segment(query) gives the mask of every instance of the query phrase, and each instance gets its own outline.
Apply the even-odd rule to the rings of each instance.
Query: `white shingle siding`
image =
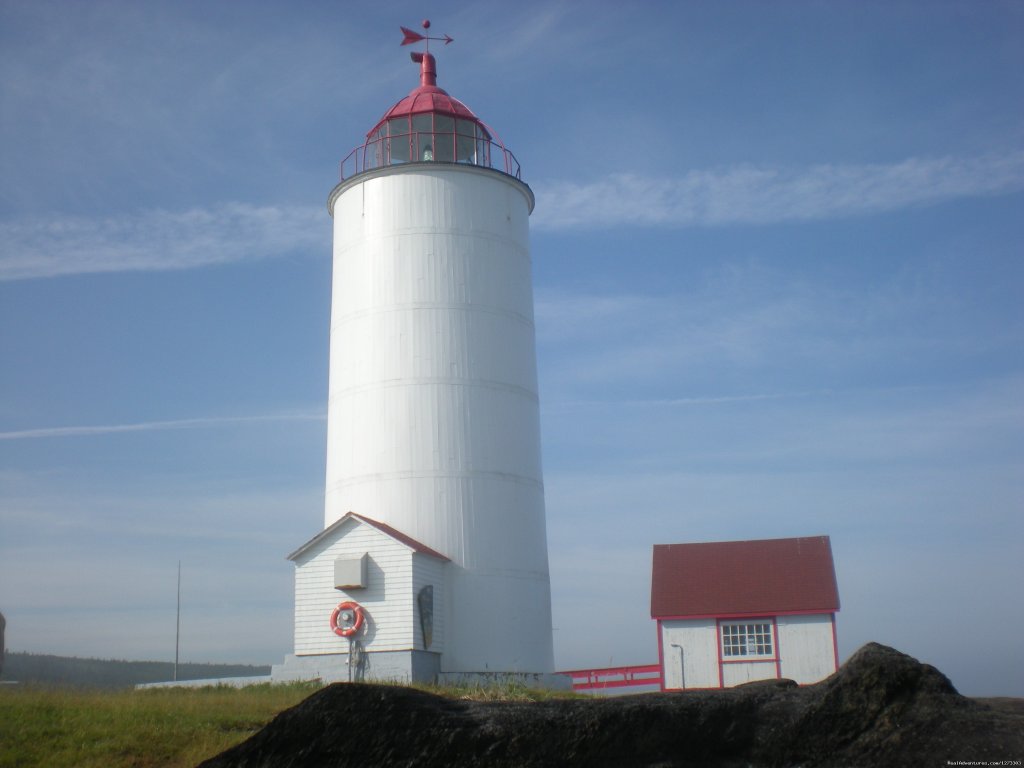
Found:
[[[368,626],[360,637],[367,651],[402,650],[413,648],[414,599],[412,585],[413,551],[370,525],[354,520],[332,537],[314,546],[296,559],[295,655],[335,653],[348,653],[348,639],[335,635],[330,625],[330,616],[335,607],[344,600],[354,600],[364,607]],[[368,552],[367,588],[363,589],[339,590],[333,588],[334,562],[337,557],[358,557]]]
[[[669,689],[688,688],[710,688],[719,686],[717,666],[718,662],[715,623],[704,619],[672,620],[663,622],[662,629],[664,686]],[[682,668],[686,674],[681,674],[680,660],[682,660]]]
[[[415,648],[443,654],[445,634],[444,619],[446,605],[446,593],[444,578],[446,564],[434,557],[421,553],[414,553],[412,561],[413,589],[413,600]],[[428,585],[433,585],[433,634],[431,646],[425,649],[418,610],[415,603],[416,597],[422,588]]]
[[[792,679],[801,684],[818,682],[834,672],[836,668],[835,647],[833,637],[833,623],[829,614],[782,616],[777,618],[779,645],[781,652],[781,677]]]
[[[836,665],[832,618],[830,614],[776,616],[778,667],[774,658],[762,660],[727,661],[721,664],[721,686],[730,687],[752,681],[780,677],[791,679],[800,684],[816,683],[833,673]],[[664,688],[669,689],[719,688],[719,639],[716,619],[712,619],[665,620],[660,623]],[[683,661],[685,676],[681,674],[680,657]],[[771,621],[771,617],[763,617],[757,621]]]
[[[768,679],[775,679],[777,675],[777,668],[775,660],[764,660],[737,662],[727,662],[722,665],[722,679],[724,687],[731,687],[749,682]]]

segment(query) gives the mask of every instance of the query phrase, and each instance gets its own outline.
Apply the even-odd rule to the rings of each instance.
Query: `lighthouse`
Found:
[[[410,54],[418,69],[419,85],[382,115],[341,165],[341,180],[328,195],[327,208],[333,220],[333,265],[324,529],[288,556],[296,565],[295,653],[274,676],[441,681],[507,675],[541,679],[554,669],[528,220],[535,200],[517,161],[492,128],[437,84],[437,62],[429,50]],[[435,39],[403,28],[406,43]]]

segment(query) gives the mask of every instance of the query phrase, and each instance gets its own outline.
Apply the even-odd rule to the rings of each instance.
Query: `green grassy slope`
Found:
[[[211,687],[198,689],[96,690],[10,685],[0,686],[0,768],[189,768],[239,742],[256,732],[279,712],[298,703],[319,687],[315,684],[298,684],[254,686],[242,689]]]

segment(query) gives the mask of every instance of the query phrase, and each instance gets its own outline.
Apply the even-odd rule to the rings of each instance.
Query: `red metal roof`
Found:
[[[352,512],[348,512],[332,524],[287,556],[287,560],[294,560],[314,546],[335,532],[350,519],[355,519],[368,524],[415,551],[435,557],[444,561],[451,561],[448,557],[386,524]]]
[[[456,116],[479,123],[479,119],[475,115],[468,107],[436,86],[426,87],[421,86],[415,89],[408,95],[393,106],[378,123],[376,127],[385,120],[396,117],[434,112]]]
[[[654,545],[653,552],[651,614],[653,618],[769,614],[792,612],[836,612],[840,607],[829,536],[745,541]]]
[[[393,106],[374,126],[367,134],[368,139],[386,120],[415,114],[438,113],[473,121],[482,127],[487,135],[492,135],[475,114],[461,102],[436,85],[436,61],[431,53],[412,53],[413,60],[421,63],[420,85]]]
[[[350,512],[346,515],[360,520],[374,527],[409,547],[415,551],[435,557],[448,562],[450,558],[412,538],[392,527],[386,524],[379,522],[358,514]]]

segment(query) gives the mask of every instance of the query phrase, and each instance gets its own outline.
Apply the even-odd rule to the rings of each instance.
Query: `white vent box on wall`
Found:
[[[368,555],[365,553],[357,558],[336,558],[334,566],[334,584],[336,589],[344,589],[365,588],[367,584],[367,563]]]

